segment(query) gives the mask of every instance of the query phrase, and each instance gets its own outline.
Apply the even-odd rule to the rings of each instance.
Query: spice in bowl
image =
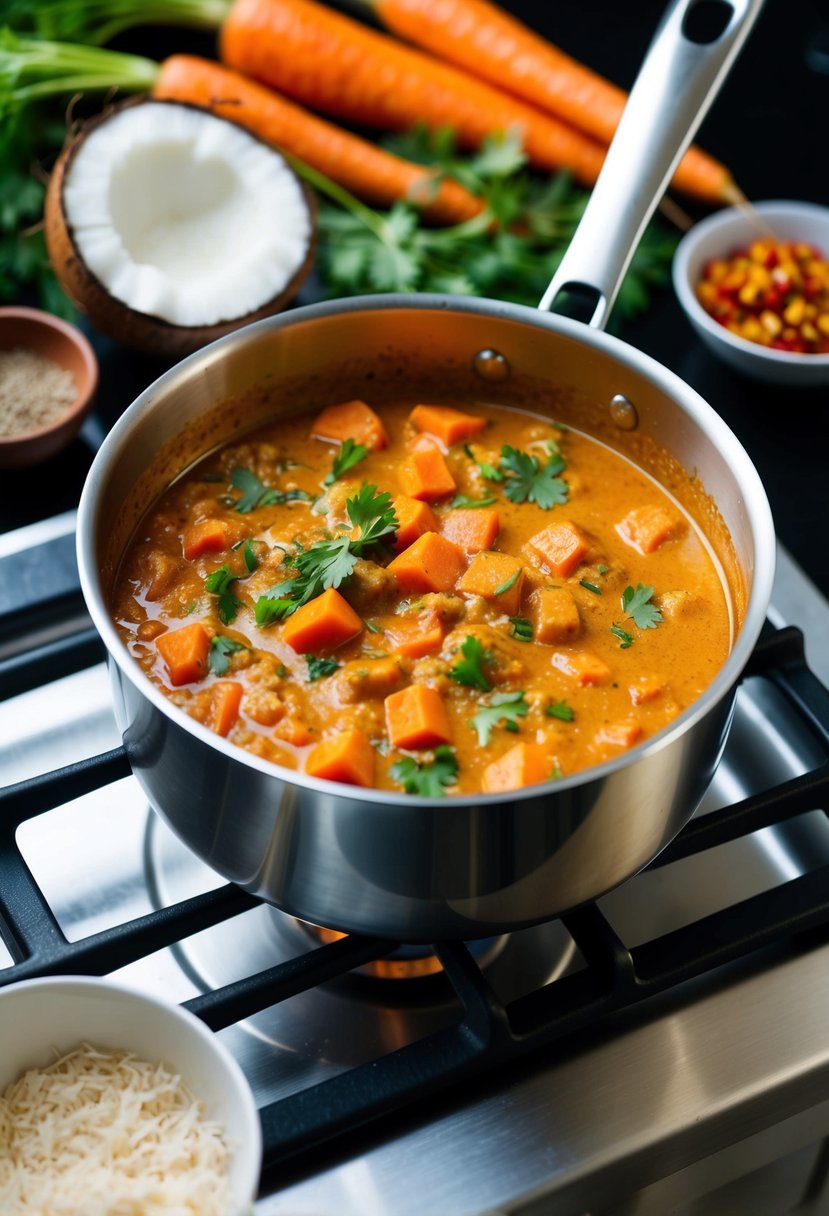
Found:
[[[821,251],[811,243],[769,239],[756,240],[725,257],[708,259],[696,288],[697,299],[709,315],[736,336],[775,350],[804,354],[829,354],[829,264]]]
[[[0,436],[12,436],[28,434],[52,426],[72,405],[78,396],[78,388],[73,374],[41,354],[17,347],[7,350],[0,350]]]

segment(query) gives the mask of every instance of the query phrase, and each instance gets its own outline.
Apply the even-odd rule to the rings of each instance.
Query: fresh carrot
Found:
[[[534,106],[564,121],[606,145],[611,141],[627,99],[625,92],[554,46],[509,13],[487,0],[364,0],[373,14],[393,33]],[[711,202],[733,202],[736,187],[727,168],[697,148],[688,150],[674,177],[675,188]]]
[[[483,82],[309,0],[235,0],[219,34],[221,58],[229,66],[275,88],[298,101],[351,122],[381,129],[406,130],[421,122],[434,129],[452,126],[462,147],[478,147],[492,132],[519,128],[528,158],[541,170],[569,169],[581,183],[594,183],[606,149],[590,137]]]
[[[294,105],[271,90],[211,61],[188,55],[174,55],[163,62],[152,93],[156,98],[191,103],[233,120],[267,142],[310,165],[364,201],[384,208],[403,198],[419,204],[425,217],[435,224],[454,224],[471,218],[483,209],[483,202],[458,183],[446,177],[437,182],[425,167],[405,160]]]
[[[156,647],[166,666],[170,682],[175,687],[198,681],[206,675],[208,667],[208,655],[210,647],[210,636],[204,626],[199,621],[163,634],[156,640]]]

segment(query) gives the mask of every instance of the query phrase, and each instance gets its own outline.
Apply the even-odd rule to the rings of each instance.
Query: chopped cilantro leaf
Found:
[[[601,588],[585,579],[579,579],[579,585],[596,595],[602,595],[603,593]]]
[[[208,657],[208,665],[213,674],[220,676],[225,675],[229,667],[229,655],[249,648],[243,644],[225,635],[214,635],[211,639]]]
[[[370,621],[366,620],[364,623],[367,630],[370,632],[375,634],[384,632],[381,627]]]
[[[469,444],[465,444],[463,449],[465,453],[477,466],[483,478],[492,482],[500,483],[504,481],[505,475],[495,466],[488,462],[478,460]]]
[[[306,659],[308,671],[308,680],[312,682],[332,674],[340,668],[340,664],[336,660],[329,658],[322,658],[311,655],[306,655]]]
[[[632,619],[639,629],[655,628],[663,619],[660,610],[650,601],[654,593],[653,587],[645,586],[640,583],[634,591],[633,586],[627,586],[622,593],[621,601],[623,610],[627,616]]]
[[[516,503],[531,502],[545,510],[568,501],[569,488],[566,482],[558,476],[566,467],[566,463],[561,455],[552,455],[543,466],[538,458],[504,444],[501,455],[501,468],[509,474],[504,487],[507,498]]]
[[[267,487],[250,468],[238,467],[232,470],[230,479],[233,488],[242,491],[241,498],[231,501],[238,513],[248,513],[257,508],[272,505],[283,505],[288,502],[297,501],[311,501],[311,496],[307,491],[296,489],[281,491]]]
[[[459,767],[453,749],[447,745],[442,745],[435,748],[433,761],[419,761],[406,755],[390,767],[389,774],[392,779],[402,785],[405,792],[431,798],[442,797],[445,793],[445,788],[456,783]]]
[[[574,710],[564,701],[552,703],[545,708],[545,714],[560,721],[571,722],[574,720],[575,714]]]
[[[500,596],[510,590],[516,583],[521,572],[520,567],[503,583],[495,589],[494,594],[496,597]]]
[[[610,628],[610,632],[615,636],[620,639],[620,648],[623,649],[629,648],[633,643],[634,639],[632,635],[627,632],[618,625],[614,623]]]
[[[492,730],[503,721],[505,729],[518,730],[518,719],[526,716],[530,708],[522,691],[493,694],[488,704],[479,709],[469,724],[476,731],[480,745],[485,746],[490,742]]]
[[[204,583],[205,591],[218,596],[218,602],[217,609],[220,620],[226,625],[232,623],[243,604],[232,590],[232,585],[240,576],[232,572],[227,565],[224,565],[205,578]]]
[[[449,675],[459,683],[470,687],[474,687],[486,692],[490,691],[491,685],[483,670],[483,665],[491,657],[478,639],[473,636],[467,636],[459,651],[463,657],[453,666],[449,670]]]
[[[355,443],[353,439],[346,438],[334,458],[331,472],[327,475],[323,483],[327,487],[331,485],[346,472],[365,458],[368,453],[368,448],[363,444]]]
[[[258,561],[253,548],[254,543],[263,544],[264,542],[260,541],[254,542],[250,538],[238,542],[231,547],[234,551],[243,550],[243,556],[246,567],[249,573],[253,573],[258,567]]]
[[[478,499],[463,495],[457,495],[450,504],[453,509],[468,509],[483,508],[491,506],[497,502],[497,498],[493,496],[485,497]]]
[[[511,617],[510,622],[512,626],[512,636],[518,640],[525,642],[531,642],[533,639],[533,628],[532,623],[528,618]]]

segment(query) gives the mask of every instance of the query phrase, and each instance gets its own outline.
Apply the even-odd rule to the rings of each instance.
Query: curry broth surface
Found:
[[[296,541],[306,547],[349,526],[346,504],[367,483],[399,497],[401,464],[421,437],[410,420],[412,401],[399,401],[380,408],[390,445],[369,454],[323,492],[339,445],[313,436],[309,417],[285,419],[205,458],[172,486],[143,520],[125,556],[114,587],[112,614],[130,652],[149,677],[173,702],[238,745],[287,768],[303,770],[317,744],[356,727],[374,748],[374,786],[401,791],[389,769],[406,754],[428,765],[435,747],[395,747],[389,740],[385,700],[416,683],[437,691],[446,710],[459,775],[447,794],[503,788],[487,769],[521,743],[542,745],[546,770],[528,780],[567,775],[609,759],[660,730],[700,696],[728,656],[731,631],[728,600],[709,550],[690,518],[648,475],[598,441],[525,412],[482,404],[462,410],[486,420],[486,428],[466,443],[439,444],[457,489],[429,503],[443,530],[457,494],[476,499],[494,497],[500,529],[489,551],[518,557],[522,568],[518,601],[504,610],[501,599],[515,599],[516,587],[490,599],[458,590],[403,593],[387,568],[395,553],[373,549],[338,589],[364,623],[354,639],[314,654],[337,662],[337,670],[312,679],[307,655],[297,653],[283,638],[287,621],[256,626],[255,601],[291,575],[283,560]],[[546,462],[551,439],[566,461],[567,501],[546,510],[528,501],[514,504],[504,493],[505,483],[485,479],[480,464],[498,466],[505,443]],[[200,621],[210,637],[238,643],[199,679],[174,688],[157,643],[166,633]],[[565,589],[576,606],[576,633],[548,644],[520,639],[513,618],[532,621],[538,591]],[[588,537],[587,552],[572,572],[555,576],[527,543],[549,525],[570,520]],[[651,552],[639,552],[617,529],[632,510],[665,507],[677,525]],[[249,468],[269,489],[306,492],[309,499],[239,511],[230,473]],[[529,711],[491,727],[484,747],[471,719],[497,695],[522,692]],[[189,559],[183,555],[184,530],[206,519],[225,522],[228,547]],[[462,684],[451,674],[470,635],[483,643],[488,691]],[[401,654],[395,647],[395,622],[416,620],[424,635],[437,625],[443,640],[419,658]],[[219,617],[219,597],[205,590],[205,579],[223,566],[239,575],[231,590],[241,605],[230,624]],[[646,586],[662,618],[654,627],[640,629],[622,608],[624,590]],[[219,682],[241,684],[241,702],[232,724],[216,723],[215,688]],[[251,539],[258,567],[250,574],[244,560],[244,541]],[[594,674],[586,682],[576,667],[580,655],[589,655]]]

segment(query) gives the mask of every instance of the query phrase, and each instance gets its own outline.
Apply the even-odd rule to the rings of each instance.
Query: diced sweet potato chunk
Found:
[[[452,737],[447,711],[439,693],[426,685],[414,684],[387,697],[385,703],[387,726],[389,738],[393,746],[408,749],[430,748],[442,743],[448,743]]]
[[[683,517],[676,511],[662,505],[654,505],[633,509],[616,527],[617,532],[626,543],[643,555],[650,554],[667,540],[682,533],[687,526]]]
[[[343,783],[365,787],[372,787],[374,780],[375,752],[365,732],[355,728],[338,733],[316,745],[306,758],[305,771],[309,775]]]
[[[380,450],[388,446],[388,438],[384,427],[378,415],[362,400],[353,400],[328,407],[322,411],[313,424],[311,432],[314,436],[329,441],[342,443],[349,438],[373,451]]]
[[[448,407],[420,404],[413,409],[409,418],[418,430],[435,436],[447,447],[460,442],[465,442],[482,431],[486,426],[485,419]]]
[[[421,438],[399,468],[398,477],[401,488],[405,495],[423,501],[436,501],[456,492],[456,484],[440,448],[431,439]]]
[[[629,692],[631,700],[634,705],[645,704],[658,698],[664,691],[666,686],[663,677],[654,673],[638,675],[629,686]]]
[[[472,555],[491,548],[498,534],[500,527],[498,511],[491,508],[460,508],[448,512],[443,518],[441,528],[442,534],[456,544],[466,553]]]
[[[218,681],[213,685],[208,712],[205,724],[216,733],[221,736],[226,737],[238,718],[243,689],[241,683],[234,681]]]
[[[523,565],[518,559],[506,554],[494,552],[482,552],[476,556],[457,585],[459,591],[466,594],[481,596],[507,615],[516,615],[520,604],[523,579]]]
[[[482,777],[482,792],[503,792],[520,788],[545,781],[552,775],[553,761],[544,744],[521,742],[509,750],[499,759],[487,766]]]
[[[206,519],[189,526],[184,530],[182,538],[182,548],[184,557],[190,561],[206,553],[223,551],[229,547],[229,530],[226,522],[218,519]]]
[[[400,494],[395,498],[393,503],[398,524],[395,545],[395,550],[398,554],[410,546],[423,534],[428,531],[437,532],[439,528],[438,518],[426,502]]]
[[[398,658],[362,658],[346,663],[336,675],[337,688],[341,701],[346,704],[352,704],[363,700],[368,697],[384,697],[401,685],[404,679],[404,672]]]
[[[577,604],[572,594],[565,588],[541,588],[532,592],[529,599],[529,613],[533,626],[533,634],[535,641],[545,644],[559,644],[571,641],[578,635],[580,628],[580,618]]]
[[[400,588],[407,593],[439,592],[453,589],[466,565],[463,553],[455,544],[432,531],[425,533],[390,563],[387,569],[393,573]]]
[[[437,615],[430,614],[425,617],[393,617],[385,629],[386,635],[395,651],[402,656],[415,659],[435,652],[441,648],[444,635],[444,627]]]
[[[171,630],[159,637],[156,642],[157,649],[165,663],[170,683],[176,687],[201,680],[207,672],[210,637],[202,623],[196,622],[179,629]]]
[[[607,683],[611,677],[611,670],[608,666],[599,656],[587,651],[580,651],[575,653],[561,652],[554,653],[552,660],[554,666],[575,679],[578,685],[582,686],[599,685]]]
[[[334,649],[355,637],[363,629],[363,622],[346,600],[333,588],[329,588],[320,595],[298,609],[284,623],[282,636],[284,641],[300,654]]]
[[[587,551],[587,539],[579,527],[570,521],[563,520],[547,527],[529,539],[527,547],[533,560],[539,561],[556,577],[568,577],[582,561]]]
[[[599,741],[614,747],[625,748],[633,746],[642,738],[643,729],[640,723],[634,719],[628,719],[604,726],[599,733]]]

